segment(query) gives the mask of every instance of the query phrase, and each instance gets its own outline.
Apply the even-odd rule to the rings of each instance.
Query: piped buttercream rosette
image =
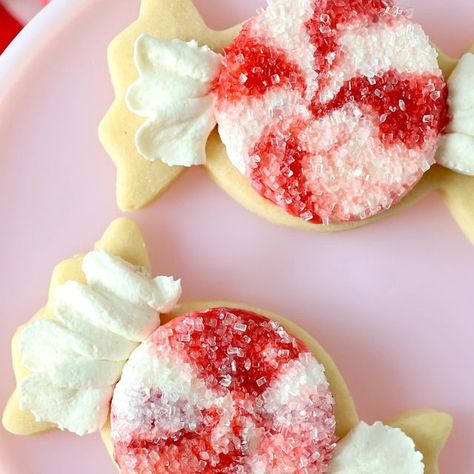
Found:
[[[45,319],[34,321],[28,324],[21,333],[20,348],[23,365],[33,373],[22,380],[19,386],[20,396],[20,407],[33,413],[37,421],[46,421],[80,435],[91,433],[101,428],[107,419],[114,388],[130,355],[160,324],[159,313],[173,310],[181,294],[181,284],[170,277],[159,277],[152,279],[143,268],[134,267],[123,260],[102,250],[89,252],[84,258],[82,268],[87,280],[86,284],[75,281],[68,281],[56,289],[54,312],[55,320]]]
[[[449,96],[448,101],[452,115],[452,119],[448,126],[445,134],[441,140],[441,144],[437,152],[436,158],[438,163],[459,173],[474,176],[474,53],[467,53],[461,59],[448,80]]]
[[[205,163],[205,143],[216,122],[229,159],[257,192],[292,215],[313,223],[337,223],[362,220],[389,209],[408,193],[435,162],[465,174],[474,174],[473,132],[470,127],[474,121],[472,87],[474,79],[471,54],[461,60],[447,85],[438,65],[436,51],[419,25],[391,0],[362,1],[308,0],[270,0],[266,9],[244,24],[240,34],[221,56],[195,42],[163,41],[143,34],[135,43],[135,58],[140,77],[128,90],[127,103],[131,111],[148,118],[136,135],[137,149],[149,160],[161,160],[168,164],[188,166]],[[171,103],[169,97],[180,99]]]
[[[206,160],[205,148],[208,136],[215,126],[213,99],[209,92],[209,84],[218,73],[220,66],[220,57],[207,47],[199,47],[195,41],[185,42],[176,39],[165,42],[159,41],[148,35],[143,35],[137,41],[135,51],[135,61],[141,78],[131,86],[127,98],[127,105],[134,113],[148,118],[138,131],[136,137],[136,145],[139,151],[151,161],[160,159],[167,164],[188,166],[204,164]]]

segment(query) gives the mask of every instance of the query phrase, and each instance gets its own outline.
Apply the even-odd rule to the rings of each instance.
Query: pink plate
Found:
[[[317,235],[274,226],[246,211],[215,186],[201,169],[190,170],[155,204],[133,216],[141,226],[149,244],[155,271],[183,278],[185,299],[206,298],[234,300],[265,307],[292,319],[313,334],[332,354],[350,385],[362,418],[368,421],[389,417],[409,408],[430,407],[448,411],[455,416],[455,430],[442,457],[442,473],[474,473],[474,379],[472,373],[474,324],[470,305],[474,272],[474,251],[448,213],[439,196],[432,195],[405,212],[354,232],[329,235]],[[74,253],[87,250],[119,212],[114,201],[115,169],[98,142],[96,128],[113,97],[106,65],[106,44],[138,14],[139,0],[55,0],[24,30],[0,60],[0,175],[2,231],[0,235],[0,374],[0,405],[4,405],[15,384],[10,364],[9,345],[13,331],[45,302],[51,270],[56,263]],[[111,474],[115,471],[97,435],[81,438],[60,431],[32,438],[15,437],[0,429],[0,472],[6,474],[98,473]],[[404,0],[404,5],[417,7],[415,17],[422,23],[435,42],[452,54],[461,54],[474,38],[474,8],[471,0]],[[211,27],[226,27],[249,16],[265,0],[195,0]]]

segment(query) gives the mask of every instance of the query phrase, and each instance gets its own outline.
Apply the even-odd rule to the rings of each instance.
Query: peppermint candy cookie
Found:
[[[140,209],[163,191],[187,166],[204,165],[216,182],[246,207],[276,223],[320,231],[342,230],[367,223],[435,189],[441,189],[453,214],[469,237],[474,239],[474,200],[474,99],[471,85],[474,80],[474,54],[468,53],[458,62],[436,51],[421,26],[391,0],[269,0],[268,6],[242,25],[220,33],[207,28],[189,0],[143,0],[140,18],[111,43],[108,56],[117,98],[100,126],[101,141],[118,167],[117,196],[121,209]]]
[[[129,219],[119,219],[111,225],[93,251],[66,261],[57,266],[53,275],[49,303],[30,321],[18,329],[13,341],[13,358],[17,387],[4,412],[3,424],[11,433],[27,435],[57,428],[83,435],[99,431],[121,474],[187,473],[356,474],[438,474],[438,457],[450,433],[452,422],[449,415],[431,410],[416,410],[388,421],[369,424],[360,421],[345,382],[331,358],[315,340],[295,324],[271,313],[239,304],[212,302],[179,303],[182,282],[171,277],[151,277],[145,244],[137,227]]]

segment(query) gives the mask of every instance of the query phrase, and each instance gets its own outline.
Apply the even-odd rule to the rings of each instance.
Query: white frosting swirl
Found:
[[[23,330],[20,340],[20,349],[23,365],[33,373],[20,381],[20,409],[32,411],[37,421],[47,421],[80,435],[94,432],[102,427],[107,418],[114,386],[120,378],[123,366],[134,349],[160,325],[159,312],[167,312],[175,306],[181,294],[181,283],[170,277],[160,276],[153,279],[143,268],[135,267],[121,259],[102,250],[89,252],[84,258],[82,268],[88,284],[83,284],[76,281],[69,281],[56,288],[54,310],[56,320],[44,319],[31,322]]]
[[[452,119],[447,129],[448,133],[442,138],[441,144],[437,152],[436,160],[441,165],[460,173],[474,176],[474,53],[466,53],[460,60],[448,80],[449,97],[448,101],[452,115]]]
[[[126,99],[127,107],[133,112],[148,119],[138,130],[135,139],[137,150],[150,161],[160,160],[171,166],[181,165],[188,166],[204,164],[206,160],[206,153],[205,149],[208,137],[216,124],[213,108],[213,97],[208,93],[212,81],[218,73],[222,58],[206,46],[199,47],[196,41],[185,42],[177,39],[163,41],[143,33],[135,42],[135,63],[139,73],[139,79],[130,86]]]
[[[423,457],[421,453],[417,451],[412,439],[399,429],[384,425],[380,422],[369,425],[361,421],[348,435],[339,442],[330,465],[329,474],[423,474],[424,470]]]

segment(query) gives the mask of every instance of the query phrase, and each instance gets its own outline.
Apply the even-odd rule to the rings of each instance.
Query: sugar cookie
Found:
[[[217,32],[207,29],[190,0],[143,2],[139,19],[110,44],[109,63],[117,98],[100,126],[100,138],[118,168],[117,199],[122,210],[140,209],[161,193],[188,165],[204,165],[217,184],[252,211],[276,223],[322,232],[348,229],[376,220],[434,190],[441,190],[453,215],[470,239],[474,239],[473,189],[474,159],[474,100],[469,85],[474,79],[474,54],[467,53],[459,63],[436,51],[420,26],[390,0],[363,1],[273,0],[252,19],[228,31]],[[211,133],[217,122],[219,132]]]
[[[82,435],[99,430],[112,457],[123,474],[159,472],[192,473],[204,472],[339,473],[363,473],[369,464],[374,474],[436,474],[438,457],[451,429],[451,416],[430,410],[418,410],[384,423],[367,424],[360,422],[347,386],[331,358],[313,338],[290,321],[262,310],[239,304],[214,301],[178,303],[181,292],[181,282],[170,277],[151,277],[145,243],[133,221],[123,218],[113,222],[93,251],[58,264],[53,275],[48,303],[32,320],[19,328],[12,343],[17,388],[4,411],[3,424],[12,433],[28,435],[57,427]]]

